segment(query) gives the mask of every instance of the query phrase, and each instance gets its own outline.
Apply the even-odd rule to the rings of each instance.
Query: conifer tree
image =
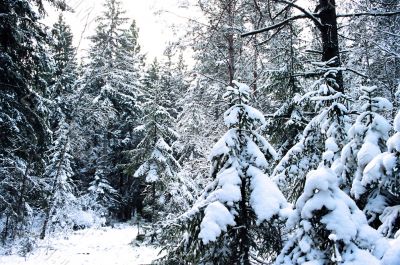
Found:
[[[54,99],[62,95],[69,94],[73,92],[73,86],[76,81],[77,77],[77,70],[76,53],[75,49],[73,45],[73,35],[70,26],[66,24],[62,13],[60,13],[57,22],[53,26],[51,31],[52,37],[52,41],[50,44],[52,54],[55,65],[54,73],[52,76],[52,80],[53,85],[51,93],[51,97]]]
[[[45,16],[44,2],[40,0],[32,1],[22,0],[18,2],[7,0],[0,4],[0,115],[0,188],[2,196],[0,203],[0,227],[2,227],[3,243],[7,239],[25,235],[27,226],[30,222],[29,218],[36,214],[39,207],[35,207],[43,198],[39,183],[39,177],[44,170],[43,156],[48,147],[51,136],[48,126],[47,78],[52,69],[46,43],[51,42],[44,26],[38,21]],[[65,9],[65,2],[50,0],[49,3],[61,9]]]
[[[52,101],[50,108],[50,126],[53,131],[58,129],[60,120],[69,123],[72,119],[71,114],[73,108],[71,98],[75,91],[75,86],[78,76],[75,47],[73,45],[73,35],[70,26],[66,24],[62,13],[60,13],[57,21],[53,26],[51,32],[52,40],[49,45],[51,54],[54,61],[54,67],[52,76],[49,79],[49,86],[50,94],[49,96]]]
[[[95,212],[99,217],[104,219],[104,221],[107,221],[107,218],[111,211],[116,209],[119,203],[119,195],[117,191],[112,187],[107,179],[107,171],[108,167],[103,166],[98,167],[95,172],[94,179],[90,182],[87,195],[83,195],[88,199],[86,206]]]
[[[314,83],[311,91],[305,94],[299,101],[305,102],[310,101],[315,104],[315,109],[318,113],[306,126],[299,141],[286,153],[275,168],[272,176],[287,197],[289,201],[295,202],[302,192],[306,178],[306,174],[311,170],[317,168],[321,163],[340,171],[340,151],[346,142],[346,133],[349,121],[348,111],[343,103],[349,98],[341,92],[336,91],[337,85],[334,79],[329,76],[335,76],[336,70],[327,68],[322,62],[322,69],[326,72],[323,77]],[[327,145],[333,146],[328,153],[324,151]]]
[[[287,223],[288,229],[292,230],[291,237],[286,243],[275,264],[305,264],[312,262],[319,264],[362,264],[366,262],[378,265],[388,246],[387,241],[375,230],[369,226],[366,217],[353,200],[343,191],[339,187],[338,168],[341,168],[339,164],[337,139],[341,139],[342,131],[339,127],[340,123],[333,122],[328,126],[323,155],[317,169],[311,171],[307,174],[303,191],[296,201],[295,210],[291,213]]]
[[[88,61],[82,78],[78,85],[82,95],[77,103],[78,107],[77,116],[81,116],[77,119],[86,143],[80,148],[81,152],[78,159],[81,164],[85,165],[79,177],[89,182],[93,181],[99,168],[103,167],[100,162],[108,166],[102,169],[101,178],[108,182],[112,187],[120,193],[118,199],[123,200],[118,204],[120,209],[113,212],[125,220],[131,218],[133,194],[129,188],[133,181],[131,176],[127,176],[123,171],[122,165],[128,162],[123,154],[124,151],[132,149],[140,139],[136,137],[132,131],[138,124],[138,119],[141,115],[140,100],[142,96],[140,79],[142,74],[140,68],[143,63],[143,57],[140,53],[140,48],[138,44],[138,30],[134,21],[129,25],[120,1],[116,0],[107,0],[104,5],[104,11],[97,19],[96,33],[91,38],[92,43],[89,53]]]
[[[365,166],[377,155],[386,151],[386,142],[390,128],[389,122],[379,113],[392,108],[392,104],[387,99],[377,96],[377,87],[368,87],[362,86],[360,91],[364,94],[359,98],[364,103],[361,109],[362,111],[349,131],[349,143],[344,146],[341,157],[342,163],[344,167],[342,174],[342,188],[346,190],[349,195],[349,188],[356,201],[362,210],[367,202],[361,200],[360,195],[363,189],[360,183]]]
[[[362,177],[358,183],[358,195],[364,197],[366,200],[366,205],[364,210],[369,216],[372,222],[374,219],[379,226],[379,231],[386,236],[393,238],[400,228],[400,191],[399,187],[400,179],[398,170],[399,166],[400,138],[400,114],[397,114],[394,121],[394,126],[395,134],[388,139],[387,144],[388,151],[375,156],[365,168]]]
[[[289,218],[288,223],[289,228],[294,229],[291,237],[286,243],[275,264],[293,265],[304,264],[322,264],[326,265],[341,264],[372,264],[379,265],[381,259],[387,248],[388,244],[384,238],[373,228],[369,227],[365,216],[361,210],[359,210],[354,201],[338,187],[338,180],[337,176],[332,169],[322,165],[321,167],[308,173],[303,192],[296,202],[296,208]]]
[[[287,205],[286,200],[278,189],[265,173],[269,166],[268,160],[275,158],[275,151],[261,135],[257,133],[257,129],[265,122],[264,117],[259,111],[247,105],[250,99],[249,86],[233,81],[233,87],[229,87],[225,95],[232,105],[224,114],[225,124],[229,129],[223,137],[215,144],[210,156],[212,165],[211,170],[212,183],[207,186],[204,192],[191,209],[181,216],[180,220],[187,229],[180,244],[167,258],[171,262],[179,260],[190,263],[203,264],[211,263],[216,264],[249,264],[253,258],[252,252],[265,258],[265,254],[273,255],[273,250],[280,246],[279,229],[269,226],[281,216]],[[264,249],[264,254],[259,250]]]
[[[203,101],[204,91],[201,87],[201,80],[197,78],[190,85],[180,103],[182,106],[182,111],[178,117],[177,129],[180,135],[179,139],[173,146],[179,157],[179,163],[183,166],[180,175],[192,183],[187,183],[187,187],[191,192],[192,196],[191,203],[195,200],[208,181],[207,174],[208,173],[207,158],[208,146],[212,145],[212,137],[208,131],[206,111],[204,109]]]
[[[142,191],[144,195],[143,201],[144,211],[143,215],[148,218],[152,225],[151,240],[154,241],[155,235],[156,223],[168,214],[176,211],[171,203],[172,196],[171,192],[172,184],[177,181],[177,176],[180,166],[173,155],[171,147],[178,137],[173,125],[174,119],[171,115],[171,111],[167,108],[169,100],[168,93],[170,87],[163,87],[159,76],[157,60],[155,60],[145,75],[144,88],[143,87],[144,94],[143,111],[144,115],[141,121],[142,124],[134,129],[134,133],[142,137],[133,150],[129,151],[129,155],[132,162],[128,167],[127,171],[133,174],[139,181],[136,188]]]
[[[68,124],[62,120],[59,127],[55,133],[55,139],[52,147],[49,151],[49,160],[46,166],[45,173],[46,186],[47,186],[46,192],[47,198],[46,202],[44,222],[41,231],[41,240],[45,237],[48,230],[54,231],[56,227],[63,229],[71,229],[73,226],[73,213],[80,206],[78,206],[74,190],[74,185],[72,182],[72,178],[74,174],[71,164],[72,160],[70,145],[70,140],[68,136],[69,131]]]

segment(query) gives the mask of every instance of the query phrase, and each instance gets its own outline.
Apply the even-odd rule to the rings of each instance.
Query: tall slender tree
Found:
[[[107,0],[104,5],[104,11],[97,19],[96,33],[91,38],[92,43],[89,53],[88,61],[79,87],[82,91],[82,96],[77,109],[82,110],[78,115],[82,115],[78,122],[84,127],[83,133],[86,140],[86,144],[81,151],[80,162],[86,165],[80,176],[87,183],[94,181],[101,163],[108,165],[101,173],[101,177],[120,193],[123,203],[119,204],[121,208],[113,212],[123,219],[130,219],[132,210],[130,204],[132,200],[132,195],[128,187],[132,184],[132,178],[126,175],[120,165],[127,163],[123,152],[132,148],[140,140],[134,136],[132,129],[138,125],[138,118],[141,114],[140,106],[141,88],[141,67],[143,63],[143,57],[140,53],[140,49],[137,38],[139,33],[134,21],[129,25],[120,1],[114,0]]]
[[[3,238],[15,237],[17,230],[19,235],[24,236],[28,214],[39,209],[33,205],[38,206],[41,196],[37,179],[44,171],[44,164],[42,158],[49,144],[50,135],[48,128],[48,108],[46,99],[48,95],[46,78],[51,71],[50,59],[46,45],[49,41],[49,36],[46,32],[44,27],[38,20],[46,15],[42,0],[29,1],[25,0],[17,1],[1,1],[0,8],[0,66],[0,136],[1,140],[0,147],[0,187],[2,195],[0,201],[0,216]],[[50,0],[49,3],[63,9],[67,8],[64,1],[58,1]],[[38,191],[39,197],[28,196],[28,190]]]
[[[178,134],[174,131],[173,126],[174,119],[168,106],[170,101],[167,95],[172,88],[169,86],[164,87],[160,77],[157,61],[154,61],[147,72],[144,87],[144,97],[143,110],[144,114],[141,125],[136,127],[134,131],[142,137],[140,141],[134,149],[128,152],[132,162],[128,168],[128,172],[136,169],[133,176],[139,179],[138,186],[138,190],[143,189],[144,196],[143,200],[144,210],[144,216],[147,217],[152,224],[151,241],[154,241],[156,234],[155,232],[157,223],[170,212],[174,211],[173,207],[167,207],[172,199],[171,188],[172,183],[176,182],[178,173],[180,166],[174,157],[172,153],[171,145],[176,141]],[[137,168],[138,162],[142,164]]]

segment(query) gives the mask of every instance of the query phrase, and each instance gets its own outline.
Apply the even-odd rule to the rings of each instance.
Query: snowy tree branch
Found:
[[[269,31],[285,25],[289,22],[292,21],[300,19],[305,19],[307,18],[313,20],[316,24],[318,27],[323,26],[319,20],[318,21],[319,14],[311,13],[296,5],[290,2],[283,0],[275,0],[277,1],[289,4],[289,3],[298,9],[303,12],[303,14],[290,17],[278,23],[259,29],[251,31],[241,34],[241,37],[245,37]],[[390,12],[364,12],[348,14],[337,14],[337,17],[349,17],[370,16],[376,17],[381,16],[391,16],[398,15],[400,14],[400,10],[396,11]]]
[[[311,19],[316,25],[321,27],[324,26],[317,18],[318,14],[314,14],[310,12],[298,5],[293,2],[292,2],[285,0],[274,0],[275,2],[279,2],[284,3],[297,9],[303,13],[306,17]]]
[[[287,24],[288,22],[300,19],[302,19],[309,18],[305,15],[298,15],[291,17],[284,20],[283,21],[270,26],[252,31],[241,34],[241,37],[245,37],[257,34],[275,29],[282,26]]]
[[[382,16],[393,16],[398,15],[400,14],[400,10],[396,10],[398,11],[388,12],[364,12],[348,14],[337,14],[337,17],[352,17],[367,16],[371,16],[375,17]]]

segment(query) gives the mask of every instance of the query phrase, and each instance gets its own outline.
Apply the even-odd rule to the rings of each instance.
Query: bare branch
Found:
[[[208,79],[224,85],[224,86],[228,86],[229,84],[221,80],[219,80],[213,77],[202,74],[200,72],[196,72],[197,74],[202,76]]]
[[[300,10],[304,14],[290,17],[278,23],[274,24],[270,26],[255,30],[241,34],[242,37],[250,36],[275,29],[285,25],[289,22],[300,19],[304,19],[306,18],[311,19],[315,22],[318,27],[325,26],[317,19],[319,16],[319,14],[309,12],[303,8],[295,4],[285,0],[273,0],[275,1],[285,3],[294,7]],[[390,12],[364,12],[348,14],[337,14],[337,17],[349,17],[370,16],[376,17],[381,16],[391,16],[400,15],[400,10],[396,11]]]
[[[323,52],[321,51],[315,50],[307,49],[304,51],[308,53],[323,54]]]
[[[375,17],[382,16],[391,16],[400,15],[400,10],[396,10],[398,11],[388,12],[364,12],[348,14],[337,14],[337,17],[352,17],[367,16],[371,16]]]
[[[297,9],[300,11],[314,22],[317,26],[321,27],[325,26],[317,19],[318,14],[314,14],[308,11],[302,7],[298,5],[293,2],[292,2],[285,0],[274,0],[275,2],[279,2],[284,3]]]
[[[241,37],[244,37],[253,35],[268,31],[278,28],[285,25],[289,22],[295,20],[308,18],[308,16],[304,15],[297,15],[292,17],[291,17],[284,20],[283,21],[273,25],[267,27],[252,31],[241,34]]]
[[[400,37],[400,34],[396,34],[391,32],[385,31],[380,31],[383,33],[396,37]]]
[[[358,75],[365,78],[369,78],[368,76],[354,69],[349,68],[346,67],[342,68],[338,68],[343,71],[348,71]]]

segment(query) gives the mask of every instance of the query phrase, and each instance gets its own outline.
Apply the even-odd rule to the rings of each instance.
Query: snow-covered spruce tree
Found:
[[[175,203],[177,188],[177,174],[180,166],[173,156],[171,147],[164,141],[163,137],[158,135],[159,138],[154,146],[148,146],[152,152],[146,157],[146,161],[141,165],[135,173],[133,177],[141,178],[145,183],[146,187],[144,191],[145,196],[143,201],[144,207],[144,215],[148,218],[152,225],[151,238],[152,243],[156,237],[158,223],[156,222],[165,221],[168,216],[179,210],[179,204]]]
[[[349,141],[344,147],[341,153],[341,158],[343,167],[341,184],[341,188],[345,190],[349,194],[351,188],[351,193],[354,197],[360,209],[364,209],[367,202],[364,198],[360,198],[360,194],[364,193],[364,188],[360,184],[363,172],[365,167],[373,158],[386,150],[386,141],[391,127],[388,121],[378,113],[386,110],[390,110],[393,106],[388,100],[377,96],[377,88],[362,86],[360,91],[364,94],[359,99],[364,102],[361,108],[361,112],[348,132]]]
[[[202,105],[204,92],[200,87],[200,80],[196,78],[191,84],[178,104],[181,106],[182,110],[178,118],[177,129],[179,137],[172,147],[175,153],[181,168],[177,176],[178,182],[173,183],[174,200],[178,210],[172,218],[165,223],[164,222],[161,236],[162,242],[165,246],[173,245],[182,238],[176,226],[169,225],[176,217],[190,209],[193,204],[201,194],[202,191],[211,180],[208,176],[209,168],[207,159],[208,147],[212,144],[212,140],[210,136],[207,132],[206,118],[203,104]]]
[[[178,135],[173,129],[174,118],[170,114],[170,112],[162,104],[169,99],[160,97],[166,95],[167,91],[161,92],[165,88],[162,87],[154,63],[150,70],[148,81],[153,80],[144,87],[144,96],[142,124],[134,129],[134,133],[142,137],[140,141],[134,149],[128,152],[131,162],[127,169],[128,174],[134,172],[133,176],[139,180],[135,184],[140,187],[136,187],[144,196],[142,203],[144,207],[142,215],[152,223],[151,241],[155,240],[156,223],[162,220],[170,213],[173,213],[180,209],[174,208],[171,190],[171,184],[177,181],[176,175],[180,167],[172,153],[171,145],[177,139]],[[141,166],[137,167],[140,162]]]
[[[340,170],[340,150],[344,147],[349,118],[347,108],[343,105],[344,101],[348,99],[343,93],[337,91],[338,87],[334,79],[337,70],[326,68],[327,63],[319,63],[321,70],[325,72],[322,78],[315,82],[312,88],[316,90],[306,93],[300,101],[310,101],[315,103],[315,109],[317,114],[306,126],[300,139],[283,157],[274,170],[273,174],[273,178],[290,202],[295,202],[302,193],[307,173],[312,169],[316,169],[321,162]],[[324,159],[323,154],[327,145],[332,145],[331,152],[327,152],[326,155],[331,156]]]
[[[97,25],[95,33],[91,38],[92,43],[89,51],[88,62],[85,66],[85,71],[79,83],[80,95],[76,110],[76,129],[81,131],[78,137],[83,138],[85,144],[77,147],[77,162],[82,165],[82,169],[78,172],[79,178],[85,180],[86,185],[93,180],[100,162],[109,167],[101,173],[111,186],[119,192],[122,203],[114,213],[120,218],[126,220],[131,217],[133,196],[128,188],[134,179],[123,172],[123,168],[118,165],[129,163],[122,152],[132,149],[139,140],[132,131],[138,124],[138,117],[142,115],[139,107],[141,68],[143,61],[143,56],[139,53],[140,49],[137,40],[138,32],[134,22],[129,27],[128,20],[125,16],[119,0],[106,0],[104,6],[104,12],[96,19]]]
[[[183,59],[181,52],[177,57],[177,52],[179,52],[173,45],[171,42],[166,48],[164,52],[164,59],[161,63],[159,70],[159,74],[160,78],[161,86],[164,87],[164,91],[168,91],[168,97],[165,97],[169,100],[164,102],[164,106],[169,110],[171,115],[176,118],[182,110],[180,104],[179,99],[185,92],[188,86],[187,81],[185,78],[186,65],[185,67]],[[175,59],[178,62],[174,62]]]
[[[250,264],[254,258],[271,258],[281,246],[280,230],[276,221],[282,214],[287,206],[285,198],[276,186],[265,173],[269,166],[268,160],[275,158],[275,151],[263,137],[256,131],[265,121],[264,116],[257,110],[249,106],[250,92],[247,85],[233,81],[233,87],[229,87],[225,95],[232,105],[224,114],[225,123],[229,128],[225,135],[217,142],[211,152],[210,158],[212,163],[211,175],[214,180],[206,188],[204,192],[192,208],[179,218],[183,229],[185,229],[182,240],[177,247],[171,250],[166,260],[171,263],[177,262],[192,264]]]
[[[52,147],[50,150],[49,160],[46,166],[45,173],[46,191],[47,199],[46,201],[44,221],[41,230],[40,238],[43,239],[48,231],[52,231],[60,229],[71,229],[73,226],[73,221],[72,219],[73,213],[78,207],[76,198],[74,192],[73,184],[71,179],[74,173],[71,167],[71,163],[72,157],[70,153],[70,141],[68,136],[69,130],[69,125],[61,119],[59,127],[55,133],[55,139]]]
[[[76,81],[77,77],[77,67],[75,47],[73,45],[73,35],[70,26],[66,24],[62,13],[60,13],[58,20],[53,26],[51,31],[52,37],[52,42],[49,44],[51,52],[53,56],[54,64],[54,74],[52,75],[51,86],[52,84],[51,93],[51,98],[56,99],[61,95],[69,94],[73,92],[73,86]]]
[[[25,235],[29,231],[30,217],[40,211],[40,205],[43,199],[40,182],[40,178],[44,170],[44,163],[43,156],[48,147],[51,136],[48,129],[48,110],[46,96],[48,95],[46,77],[51,70],[50,57],[46,46],[50,41],[45,28],[39,20],[45,16],[44,1],[62,9],[66,7],[64,1],[57,1],[53,0],[45,1],[40,0],[32,1],[23,0],[19,1],[6,0],[1,2],[0,7],[0,118],[0,191],[1,195],[0,204],[0,224],[3,242]]]
[[[88,193],[83,196],[86,200],[85,204],[86,210],[90,210],[94,212],[97,218],[103,218],[102,224],[107,221],[111,211],[117,209],[119,202],[119,195],[117,191],[112,187],[107,179],[108,173],[107,171],[110,170],[110,167],[100,163],[95,173],[94,178],[89,184]]]
[[[376,155],[374,159],[365,167],[362,177],[357,185],[361,186],[358,190],[360,191],[359,195],[366,198],[367,204],[365,207],[364,211],[372,217],[370,218],[379,218],[378,224],[380,225],[378,229],[381,233],[389,237],[393,237],[400,228],[400,176],[399,172],[400,164],[400,113],[398,113],[395,118],[394,123],[395,134],[388,139],[387,144],[388,151],[381,154]]]
[[[179,155],[179,161],[182,166],[180,174],[186,176],[186,178],[191,179],[196,187],[192,187],[193,199],[196,199],[201,191],[209,180],[207,179],[208,167],[207,154],[212,143],[212,138],[207,130],[207,118],[206,111],[203,104],[204,96],[205,91],[200,86],[201,79],[195,78],[185,93],[185,95],[180,103],[182,106],[182,111],[179,116],[177,126],[180,136],[174,147]]]
[[[360,265],[367,264],[380,265],[379,260],[383,255],[388,245],[387,241],[375,230],[368,225],[366,217],[351,198],[338,187],[338,178],[335,172],[322,164],[317,170],[313,170],[308,173],[303,192],[296,203],[296,207],[289,218],[287,223],[288,229],[294,229],[292,236],[286,243],[275,264],[288,265],[313,264],[318,265],[335,265],[339,264],[346,265]],[[328,148],[327,151],[333,151]]]
[[[264,132],[271,136],[272,141],[280,147],[277,151],[279,157],[282,157],[295,144],[299,141],[305,126],[308,122],[308,121],[304,114],[304,106],[302,106],[301,97],[299,94],[296,94],[291,98],[286,99],[281,105],[268,119],[266,124],[263,129]]]
[[[204,115],[202,111],[201,98],[199,89],[198,80],[195,80],[186,91],[184,96],[178,104],[182,105],[182,110],[178,118],[177,129],[179,137],[172,147],[177,154],[179,164],[181,165],[181,171],[178,173],[179,183],[177,190],[177,197],[181,197],[180,213],[187,211],[197,198],[204,187],[206,180],[204,177],[208,171],[205,147],[207,143],[204,128],[206,127]]]
[[[128,19],[124,17],[125,12],[121,9],[121,3],[117,0],[106,0],[104,7],[104,12],[97,19],[97,26],[95,35],[91,37],[92,45],[89,51],[89,62],[86,66],[86,70],[81,82],[93,106],[97,111],[101,111],[104,103],[104,111],[108,111],[109,104],[120,116],[126,113],[130,114],[131,118],[137,115],[138,109],[136,102],[137,98],[140,93],[140,72],[139,67],[142,62],[142,56],[138,53],[137,34],[137,30],[133,22],[130,28],[126,29]]]
[[[205,128],[206,126],[206,118],[204,113],[202,104],[204,91],[200,87],[200,79],[194,79],[188,89],[185,91],[185,95],[179,103],[182,105],[182,111],[178,118],[178,123],[177,125],[180,136],[178,141],[175,145],[178,150],[179,156],[179,161],[182,162],[202,157],[204,156],[204,142],[202,141],[206,132]]]
[[[50,108],[50,127],[54,132],[61,125],[57,124],[63,119],[69,121],[73,118],[71,116],[73,105],[69,97],[75,92],[75,84],[77,81],[78,76],[75,47],[73,45],[73,35],[70,26],[66,24],[62,13],[60,13],[58,20],[53,26],[51,30],[52,41],[49,44],[50,51],[53,57],[54,63],[54,68],[53,73],[49,81],[50,98],[52,101]]]

